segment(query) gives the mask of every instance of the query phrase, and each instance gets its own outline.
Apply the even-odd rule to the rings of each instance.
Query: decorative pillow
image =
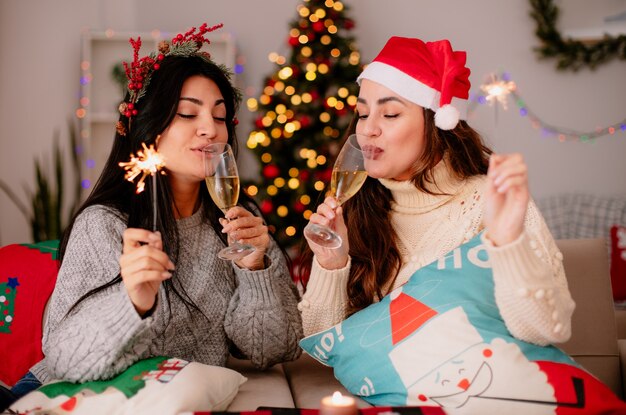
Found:
[[[303,339],[300,344],[305,351],[322,363],[333,367],[336,378],[352,393],[375,405],[410,406],[426,406],[442,408],[448,413],[479,414],[542,414],[599,413],[604,409],[618,409],[626,413],[626,404],[618,399],[609,388],[581,368],[565,353],[554,347],[541,347],[518,340],[508,332],[495,302],[492,272],[485,247],[481,243],[479,235],[436,261],[417,271],[404,286],[398,288],[380,301],[360,311],[334,327]]]
[[[137,362],[115,378],[105,381],[96,381],[77,384],[66,382],[49,383],[28,394],[12,405],[9,409],[21,414],[65,413],[93,415],[118,413],[139,414],[174,414],[193,411],[224,411],[235,397],[240,387],[247,379],[236,371],[227,368],[207,365],[166,357],[155,357]]]
[[[613,297],[616,302],[626,302],[626,226],[613,225],[610,230],[611,242],[611,256],[610,269]]]
[[[58,270],[56,258],[58,241],[54,240],[31,245],[12,244],[0,248],[0,351],[12,363],[8,364],[0,364],[0,381],[8,385],[13,385],[36,363],[43,358],[41,347],[43,313],[47,301],[53,290]]]

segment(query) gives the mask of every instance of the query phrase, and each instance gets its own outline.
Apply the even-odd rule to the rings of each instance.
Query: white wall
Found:
[[[22,186],[33,184],[33,159],[50,153],[53,129],[60,129],[64,139],[66,118],[72,115],[78,104],[80,67],[80,35],[82,29],[129,31],[150,31],[154,29],[177,32],[206,21],[210,24],[223,22],[226,30],[235,35],[239,54],[246,59],[245,71],[238,79],[239,86],[258,94],[263,77],[275,69],[266,56],[273,51],[288,53],[286,41],[289,22],[296,17],[297,0],[229,1],[189,0],[107,0],[0,0],[0,170],[0,177],[22,195]],[[467,50],[473,90],[477,91],[487,73],[504,69],[511,74],[527,104],[538,116],[553,125],[586,131],[623,120],[626,116],[626,61],[614,61],[593,71],[556,72],[553,61],[537,61],[532,48],[539,43],[534,34],[534,22],[528,15],[530,8],[527,0],[441,0],[434,2],[411,0],[346,0],[357,25],[355,32],[364,60],[370,61],[391,35],[419,37],[428,41],[448,37],[455,48]],[[529,163],[531,191],[536,198],[558,192],[581,191],[602,195],[626,193],[626,132],[600,138],[593,144],[546,139],[516,112],[514,104],[508,112],[500,111],[496,124],[493,108],[481,106],[475,110],[471,122],[498,152],[520,151]],[[625,10],[624,0],[576,0],[556,1],[562,10],[559,26],[563,31],[601,25],[604,17]],[[0,193],[0,244],[30,241],[30,232],[26,220],[4,194]],[[244,108],[240,115],[240,137],[245,138],[251,127],[251,114]],[[248,155],[241,163],[250,163],[254,160]]]

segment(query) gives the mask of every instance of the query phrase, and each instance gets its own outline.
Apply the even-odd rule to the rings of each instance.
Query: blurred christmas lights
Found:
[[[518,108],[519,115],[526,118],[530,121],[533,128],[540,129],[543,137],[548,138],[556,138],[561,142],[569,141],[594,142],[596,138],[609,135],[614,135],[617,131],[626,132],[626,118],[619,122],[603,127],[599,127],[591,131],[582,132],[570,129],[554,126],[545,122],[532,111],[518,93],[516,84],[510,79],[510,75],[505,71],[501,75],[491,74],[485,82],[479,88],[485,93],[471,96],[470,99],[472,104],[476,103],[481,105],[490,104],[502,105],[505,110],[507,109],[507,101],[509,96],[513,99]],[[470,112],[474,106],[470,104]]]

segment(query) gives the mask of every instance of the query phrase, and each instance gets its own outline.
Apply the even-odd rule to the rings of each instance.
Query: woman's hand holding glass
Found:
[[[336,159],[332,172],[329,196],[318,208],[316,213],[311,216],[309,224],[304,228],[304,235],[321,265],[328,269],[332,269],[346,266],[348,247],[346,226],[343,220],[340,205],[353,196],[360,188],[367,178],[364,156],[355,133],[348,137]]]
[[[119,260],[121,277],[132,303],[139,314],[143,316],[154,306],[160,285],[165,280],[170,278],[175,266],[164,251],[160,233],[137,228],[127,228],[123,234],[123,251]]]
[[[270,243],[268,228],[260,217],[254,216],[251,212],[240,206],[235,206],[227,211],[225,217],[219,220],[223,227],[222,232],[227,233],[230,240],[235,241],[246,246],[250,246],[253,250],[248,254],[234,261],[239,267],[254,270],[262,269],[265,267],[264,258]]]
[[[242,208],[236,209],[240,191],[240,182],[235,157],[230,145],[226,143],[213,143],[203,148],[203,155],[205,174],[205,181],[211,197],[216,205],[224,212],[229,228],[225,231],[228,235],[229,245],[218,253],[218,257],[225,260],[237,261],[254,252],[256,248],[249,243],[245,243],[245,239],[256,238],[260,236],[258,230],[258,221],[250,220],[251,214]],[[238,212],[246,211],[246,216],[239,220]],[[252,227],[257,228],[257,232],[244,229]],[[258,262],[258,258],[252,258],[249,262],[254,263]],[[265,249],[255,256],[263,255]]]
[[[338,247],[328,248],[318,244],[309,242],[310,247],[320,265],[326,270],[339,269],[345,267],[348,261],[349,253],[349,248],[348,231],[343,216],[343,210],[335,198],[331,196],[327,196],[323,203],[319,205],[316,212],[311,215],[309,224],[315,224],[332,230],[339,237],[342,242]]]

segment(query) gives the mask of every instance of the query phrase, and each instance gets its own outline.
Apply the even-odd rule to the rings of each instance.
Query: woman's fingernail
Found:
[[[165,278],[170,278],[172,275],[172,273],[165,271],[161,273],[162,277]]]
[[[174,264],[172,261],[169,261],[168,265],[168,269],[170,270],[174,270],[175,269],[175,265]]]

